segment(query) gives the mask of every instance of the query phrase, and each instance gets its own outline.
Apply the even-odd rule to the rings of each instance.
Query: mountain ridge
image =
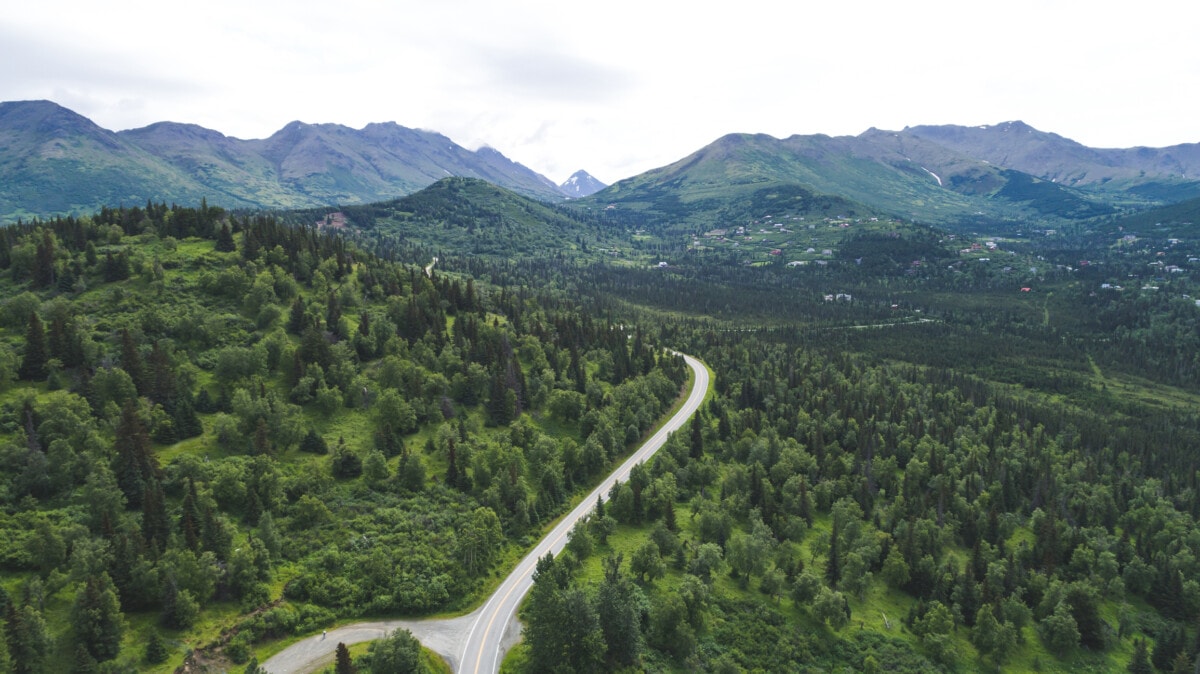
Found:
[[[919,222],[970,227],[977,224],[1075,220],[1114,213],[1130,207],[1143,207],[1179,201],[1200,195],[1200,182],[1192,178],[1192,146],[1183,145],[1164,150],[1136,149],[1110,152],[1092,149],[1058,135],[1041,132],[1021,122],[1008,122],[991,128],[991,143],[954,141],[954,137],[974,134],[966,127],[910,127],[897,132],[872,128],[856,136],[798,135],[780,138],[760,133],[729,133],[673,163],[618,182],[590,198],[595,204],[656,212],[666,216],[698,218],[697,224],[716,224],[725,205],[744,197],[744,193],[770,185],[792,185],[851,200],[875,210]],[[1107,164],[1120,167],[1089,181],[1081,178]],[[1075,164],[1059,158],[1059,170],[1043,169],[1059,156],[1074,157]],[[1200,175],[1200,145],[1196,145],[1195,173]],[[1064,180],[1073,165],[1075,179]]]
[[[945,125],[923,125],[905,128],[901,134],[932,140],[944,146],[981,160],[1019,170],[1042,179],[1073,185],[1081,185],[1134,180],[1148,173],[1192,181],[1200,176],[1200,143],[1188,143],[1159,148],[1142,147],[1124,148],[1093,148],[1052,132],[1041,131],[1019,120],[993,125],[971,126]]]
[[[474,151],[458,145],[440,133],[411,129],[392,122],[369,124],[358,130],[337,124],[292,122],[265,139],[243,140],[192,123],[160,122],[136,129],[113,131],[104,129],[85,117],[51,101],[0,102],[0,206],[0,221],[84,212],[106,205],[152,201],[197,202],[202,198],[229,208],[289,209],[384,200],[410,194],[448,175],[483,179],[521,194],[552,202],[565,199],[555,183],[488,146]]]
[[[722,206],[771,185],[795,186],[855,202],[868,208],[918,222],[961,225],[1072,220],[1200,197],[1200,143],[1154,148],[1096,149],[1018,121],[983,126],[921,125],[894,131],[871,128],[855,136],[728,134],[676,161],[606,187],[583,170],[559,185],[488,146],[470,151],[437,132],[407,128],[394,122],[372,122],[359,129],[332,123],[290,122],[267,138],[244,140],[193,124],[161,121],[138,129],[111,131],[52,101],[0,102],[0,221],[89,211],[103,205],[155,202],[198,202],[203,199],[228,208],[291,209],[372,203],[406,196],[449,176],[484,180],[522,195],[553,203],[576,198],[583,205],[626,206],[671,217],[687,214],[709,222],[720,218]]]

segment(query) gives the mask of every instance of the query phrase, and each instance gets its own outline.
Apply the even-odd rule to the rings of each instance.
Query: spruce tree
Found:
[[[98,576],[94,575],[88,577],[82,590],[77,596],[72,612],[72,624],[76,640],[96,662],[103,662],[114,659],[119,653],[121,640],[124,628],[118,599],[107,573]]]
[[[1134,643],[1135,649],[1132,657],[1127,667],[1127,671],[1131,674],[1153,674],[1154,668],[1151,663],[1146,643],[1144,639],[1137,639]]]
[[[353,663],[347,646],[340,641],[337,645],[335,653],[335,674],[355,674],[357,670]]]
[[[147,641],[144,656],[146,661],[151,664],[159,664],[166,661],[169,655],[166,646],[158,632],[154,630]]]
[[[125,402],[115,433],[113,471],[119,486],[126,497],[127,506],[135,509],[141,505],[146,487],[149,483],[157,481],[162,477],[158,462],[151,449],[150,440],[134,400]]]
[[[25,340],[25,351],[18,375],[20,379],[30,381],[44,381],[47,376],[47,344],[43,325],[36,311],[31,312]]]
[[[703,427],[699,411],[692,416],[691,426],[689,454],[691,458],[698,459],[702,457],[704,453]]]
[[[232,252],[236,251],[236,245],[230,228],[228,223],[223,223],[217,234],[215,244],[215,250],[219,252]]]
[[[50,645],[46,626],[40,612],[34,607],[29,605],[20,606],[10,601],[6,614],[6,627],[9,655],[11,662],[11,671],[15,674],[38,674],[44,671],[43,662]]]
[[[305,304],[302,296],[297,295],[292,304],[290,310],[287,328],[288,332],[295,335],[301,335],[307,326],[307,320]]]
[[[134,383],[139,395],[147,395],[148,387],[145,370],[138,346],[131,332],[127,329],[122,329],[120,333],[121,347],[121,366],[130,376]]]
[[[329,450],[326,442],[322,436],[313,429],[310,429],[301,442],[299,446],[300,451],[322,455],[327,454]]]
[[[142,499],[142,533],[144,541],[157,553],[165,550],[169,537],[170,525],[165,503],[165,496],[160,483],[155,480],[146,485]]]
[[[203,426],[189,395],[184,395],[179,398],[172,416],[172,420],[176,437],[180,440],[198,436],[203,433]]]
[[[54,265],[55,245],[52,233],[47,230],[42,232],[42,239],[36,247],[34,264],[32,270],[32,284],[34,288],[48,288],[55,284],[55,269]]]
[[[197,503],[197,496],[194,483],[188,478],[179,520],[179,528],[186,547],[194,552],[200,552],[200,515]]]
[[[455,438],[448,439],[448,466],[445,480],[447,485],[456,489],[460,487],[460,478]]]
[[[827,560],[826,569],[826,580],[831,588],[836,587],[840,579],[841,565],[839,547],[839,535],[838,518],[834,516],[833,520],[830,541],[830,547]]]

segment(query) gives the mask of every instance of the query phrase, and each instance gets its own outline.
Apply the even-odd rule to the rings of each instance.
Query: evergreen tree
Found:
[[[219,407],[217,403],[213,401],[211,395],[207,389],[201,388],[199,393],[196,397],[195,402],[195,411],[201,414],[209,414],[218,411]]]
[[[300,451],[322,455],[327,454],[329,450],[326,442],[323,437],[313,429],[310,429],[302,440],[299,446]]]
[[[602,629],[606,651],[606,660],[617,668],[634,665],[640,657],[643,646],[640,618],[643,611],[644,598],[640,590],[626,577],[620,573],[621,554],[604,559],[605,576],[597,591],[596,602],[596,613]]]
[[[48,230],[43,230],[41,240],[36,246],[34,263],[32,270],[32,284],[34,288],[48,288],[55,284],[55,268],[54,264],[55,246],[53,234]]]
[[[146,644],[144,657],[147,662],[151,664],[159,664],[166,661],[169,655],[167,648],[157,630],[152,630],[149,638]]]
[[[33,381],[44,381],[47,376],[47,345],[43,325],[36,311],[30,314],[25,341],[25,351],[18,375],[22,380]]]
[[[165,550],[169,539],[170,526],[169,517],[166,509],[165,498],[161,484],[156,480],[146,485],[142,499],[142,535],[146,544],[157,553]]]
[[[97,674],[99,670],[99,664],[83,643],[76,643],[74,651],[74,664],[71,670],[72,674]]]
[[[189,478],[186,482],[186,489],[179,519],[179,529],[186,547],[194,552],[200,552],[200,515],[197,503],[197,496],[194,483]]]
[[[839,545],[839,518],[835,517],[832,520],[832,526],[830,538],[830,547],[826,564],[826,580],[830,587],[832,588],[837,586],[841,576],[841,565]]]
[[[1131,674],[1153,674],[1154,668],[1151,662],[1145,640],[1140,638],[1135,640],[1134,644],[1135,648],[1133,655],[1127,667],[1127,671]]]
[[[340,642],[336,645],[335,656],[335,666],[334,670],[335,674],[356,674],[357,670],[352,661],[351,656],[347,647],[344,643]]]
[[[517,397],[514,391],[505,384],[505,378],[502,372],[497,371],[492,378],[487,405],[486,405],[488,424],[495,426],[505,426],[515,419],[517,412]]]
[[[82,341],[72,317],[63,313],[55,312],[51,319],[47,336],[47,341],[50,357],[58,359],[66,368],[78,367],[83,364],[84,357]]]
[[[704,454],[703,424],[701,420],[701,414],[698,412],[693,415],[691,422],[689,454],[691,458],[696,459],[701,458]]]
[[[154,402],[163,406],[168,413],[173,412],[175,408],[176,398],[175,392],[176,386],[174,370],[171,365],[170,355],[160,342],[155,341],[150,356],[150,370],[148,378],[146,395]]]
[[[236,252],[236,245],[231,230],[228,223],[223,223],[217,233],[215,244],[215,250],[219,252]]]
[[[19,606],[16,602],[10,601],[6,611],[7,644],[13,674],[39,674],[44,671],[43,662],[51,644],[45,623],[40,612],[34,607],[29,605]]]
[[[460,488],[460,479],[456,445],[454,438],[449,438],[447,443],[448,445],[447,471],[445,479],[447,485],[456,489]]]
[[[203,432],[203,425],[191,400],[190,395],[181,395],[177,403],[172,418],[172,422],[176,437],[180,440],[200,436]]]
[[[1180,624],[1171,621],[1165,625],[1156,636],[1156,640],[1151,659],[1155,667],[1161,671],[1170,671],[1177,655],[1186,649],[1186,635]]]
[[[150,440],[134,400],[128,400],[123,407],[120,419],[115,431],[113,472],[122,491],[125,495],[127,506],[133,508],[140,507],[147,486],[160,480],[162,475],[157,460],[152,451]]]
[[[111,283],[125,280],[129,278],[131,273],[129,255],[126,250],[121,250],[116,256],[110,251],[106,253],[105,260],[103,264],[102,272],[104,280]]]
[[[120,333],[121,347],[121,366],[130,376],[134,383],[139,395],[147,395],[148,385],[145,370],[138,346],[131,332],[127,329],[122,329]]]
[[[108,575],[103,573],[98,576],[89,576],[82,591],[78,594],[72,612],[72,624],[76,640],[96,662],[104,662],[115,658],[119,653],[121,640],[124,628],[118,599]]]
[[[334,477],[341,479],[349,479],[359,477],[362,473],[362,461],[358,454],[348,448],[345,444],[344,440],[339,438],[339,442],[332,458],[331,466]]]
[[[307,320],[305,304],[302,296],[297,295],[291,304],[287,329],[289,333],[296,335],[301,335],[307,326]]]

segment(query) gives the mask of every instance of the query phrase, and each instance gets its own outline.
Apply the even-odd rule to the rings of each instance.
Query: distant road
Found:
[[[368,622],[349,625],[307,638],[284,649],[266,661],[262,667],[272,674],[306,674],[331,663],[337,642],[351,644],[381,638],[395,628],[409,629],[422,644],[445,657],[453,669],[461,674],[496,674],[506,651],[519,640],[520,627],[516,620],[516,609],[533,584],[532,576],[538,559],[549,553],[557,555],[564,549],[570,531],[576,522],[592,511],[600,495],[608,492],[616,481],[627,481],[632,468],[648,458],[663,446],[671,433],[683,427],[698,409],[709,389],[709,374],[703,363],[690,356],[681,354],[695,375],[693,387],[683,406],[648,440],[573,509],[527,554],[482,607],[468,615],[450,619],[402,620]]]

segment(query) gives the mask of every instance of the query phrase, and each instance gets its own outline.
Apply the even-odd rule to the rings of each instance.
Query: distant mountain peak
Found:
[[[147,201],[196,202],[205,197],[211,204],[234,208],[292,208],[380,201],[412,193],[448,175],[472,176],[527,196],[557,203],[565,197],[554,182],[490,148],[472,152],[439,133],[414,130],[389,122],[368,124],[360,131],[338,124],[292,121],[265,139],[241,140],[192,124],[164,122],[118,132],[103,129],[90,120],[51,101],[0,102],[0,224],[15,219],[15,214],[49,215],[84,211],[106,205]]]
[[[560,191],[565,195],[571,198],[579,198],[590,196],[608,186],[596,179],[584,170],[580,170],[572,174],[568,179],[558,186]]]
[[[48,100],[0,102],[0,126],[8,130],[63,135],[71,133],[95,133],[104,131],[90,120],[67,108]]]

